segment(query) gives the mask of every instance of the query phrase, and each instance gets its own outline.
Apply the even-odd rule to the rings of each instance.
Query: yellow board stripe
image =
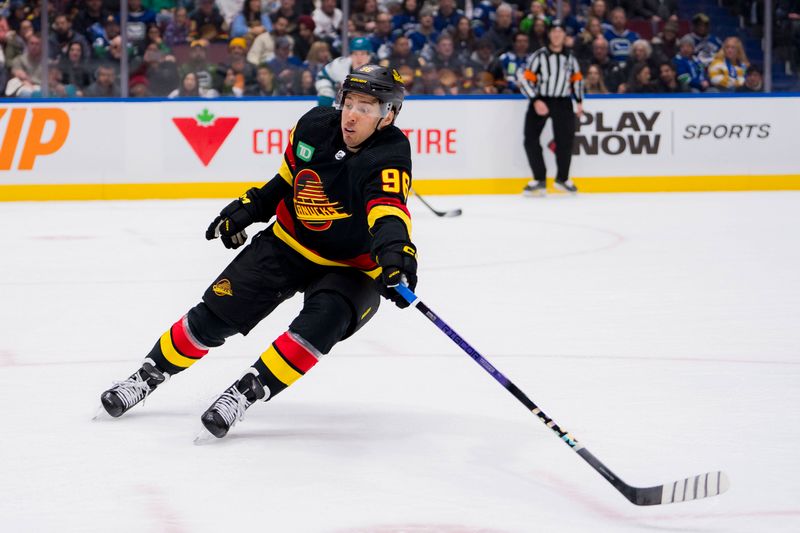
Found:
[[[270,371],[283,383],[288,386],[293,383],[303,375],[289,365],[275,349],[272,345],[261,355],[261,359]]]
[[[370,230],[372,228],[379,218],[386,216],[396,216],[402,220],[406,227],[409,238],[412,234],[412,226],[411,221],[407,214],[397,207],[385,205],[375,205],[370,211],[368,215],[368,223]]]
[[[263,186],[263,182],[185,182],[179,183],[75,184],[0,185],[0,201],[103,200],[176,199],[206,198],[225,199],[239,196],[242,190]],[[800,190],[800,174],[778,175],[733,175],[699,176],[575,177],[574,180],[582,193],[736,191]],[[474,194],[519,194],[529,178],[506,178],[469,179],[414,179],[414,189],[421,194],[461,195]]]
[[[188,358],[177,352],[177,351],[173,345],[171,338],[170,331],[168,331],[162,335],[160,339],[160,345],[161,351],[167,360],[174,365],[183,368],[187,368],[196,362],[197,362],[197,359]]]
[[[330,260],[322,257],[305,247],[293,238],[278,222],[273,225],[273,231],[276,236],[294,250],[310,261],[317,264],[326,266],[355,268],[343,263]],[[361,271],[375,279],[380,275],[382,269],[379,267],[370,271]]]

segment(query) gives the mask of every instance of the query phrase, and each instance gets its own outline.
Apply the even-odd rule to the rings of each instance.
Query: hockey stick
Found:
[[[426,201],[415,191],[411,188],[411,192],[430,210],[439,217],[451,217],[460,216],[462,213],[462,209],[459,208],[447,211],[439,211],[435,209]]]
[[[725,473],[720,471],[711,472],[652,487],[635,487],[627,484],[615,474],[566,431],[562,429],[549,417],[514,384],[492,365],[457,333],[420,300],[407,286],[401,284],[394,287],[402,297],[421,312],[486,371],[557,435],[633,504],[642,506],[674,503],[699,499],[719,495],[728,489],[729,481]]]

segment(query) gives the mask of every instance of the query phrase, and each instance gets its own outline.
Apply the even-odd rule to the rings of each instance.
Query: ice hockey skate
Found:
[[[542,197],[546,196],[546,183],[542,181],[542,182],[532,179],[527,183],[522,192],[523,196],[530,197]]]
[[[578,190],[574,183],[573,183],[571,179],[568,179],[564,181],[555,181],[554,186],[556,190],[570,194],[577,194]]]
[[[214,437],[223,438],[238,420],[242,420],[247,409],[257,401],[268,398],[264,386],[258,381],[256,369],[250,369],[245,375],[223,392],[201,416],[201,421],[205,429]],[[205,440],[202,432],[194,441],[199,443]]]
[[[115,382],[113,386],[101,395],[101,405],[110,416],[115,418],[119,417],[136,405],[141,402],[159,386],[169,378],[169,374],[162,372],[156,368],[154,362],[148,358],[144,362],[141,368],[124,381]]]

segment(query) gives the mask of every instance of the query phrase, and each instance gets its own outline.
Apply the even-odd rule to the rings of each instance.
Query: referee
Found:
[[[566,35],[563,24],[560,20],[554,18],[548,32],[549,44],[533,53],[527,62],[526,68],[518,71],[519,85],[522,91],[531,101],[526,114],[524,136],[524,145],[534,178],[523,188],[523,194],[529,196],[544,196],[546,192],[546,170],[539,138],[549,117],[553,119],[557,172],[555,184],[556,189],[573,194],[577,192],[577,188],[569,177],[569,172],[575,129],[575,113],[573,109],[572,99],[576,100],[578,116],[582,116],[583,78],[577,60],[564,46]]]

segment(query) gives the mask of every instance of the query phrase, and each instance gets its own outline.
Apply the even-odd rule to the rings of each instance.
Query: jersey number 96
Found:
[[[382,171],[382,177],[383,191],[389,193],[401,193],[404,200],[407,199],[410,186],[410,177],[407,172],[389,168]]]

